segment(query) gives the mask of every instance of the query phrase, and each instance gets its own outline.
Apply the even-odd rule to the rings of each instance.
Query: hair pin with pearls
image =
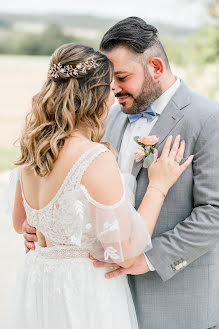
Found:
[[[64,78],[71,77],[78,77],[80,73],[85,74],[93,68],[96,68],[100,65],[93,59],[92,59],[85,62],[79,63],[74,67],[71,65],[62,65],[61,63],[55,64],[50,64],[48,73],[49,77],[58,78],[64,75]],[[60,74],[61,72],[61,76]]]

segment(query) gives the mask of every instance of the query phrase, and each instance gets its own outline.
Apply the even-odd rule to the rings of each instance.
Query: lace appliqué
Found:
[[[98,155],[109,150],[104,145],[96,145],[83,154],[73,166],[64,180],[62,185],[54,198],[50,201],[48,205],[39,210],[31,208],[25,200],[24,195],[23,194],[25,208],[27,216],[28,223],[32,226],[36,227],[49,241],[55,245],[73,245],[76,247],[81,247],[86,249],[90,249],[96,238],[92,229],[92,225],[89,221],[89,215],[88,202],[85,200],[81,200],[81,178],[89,165]]]
[[[119,224],[118,220],[113,221],[112,223],[108,222],[108,221],[104,223],[103,227],[103,231],[101,233],[100,231],[100,236],[102,236],[106,234],[111,231],[112,232],[118,230],[119,230]]]
[[[112,247],[108,247],[105,251],[104,254],[104,258],[106,261],[110,259],[109,258],[113,259],[115,260],[120,258],[121,257],[117,254],[117,250],[116,249]]]

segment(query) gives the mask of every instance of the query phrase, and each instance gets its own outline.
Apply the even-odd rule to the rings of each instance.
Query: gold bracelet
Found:
[[[150,186],[149,184],[148,189],[150,188],[158,191],[162,194],[164,198],[166,197],[167,193],[165,193],[159,188],[155,186],[151,185]]]

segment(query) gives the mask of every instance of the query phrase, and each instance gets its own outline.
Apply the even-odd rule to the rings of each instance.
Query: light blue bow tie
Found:
[[[156,118],[157,114],[154,110],[152,106],[151,105],[149,106],[143,111],[139,113],[135,114],[129,114],[127,115],[130,123],[132,123],[138,120],[139,118],[144,117],[146,118],[148,122],[151,122]]]

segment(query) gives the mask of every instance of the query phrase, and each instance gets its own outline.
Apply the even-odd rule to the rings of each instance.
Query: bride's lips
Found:
[[[116,98],[118,99],[119,103],[123,103],[130,97],[128,96],[124,96]]]

